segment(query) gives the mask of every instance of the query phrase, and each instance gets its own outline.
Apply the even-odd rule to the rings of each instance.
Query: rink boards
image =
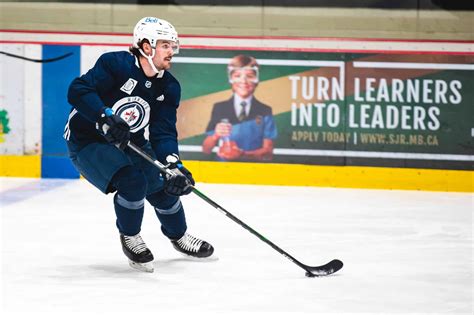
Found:
[[[472,171],[449,170],[413,169],[373,167],[362,167],[346,166],[346,167],[279,164],[236,163],[227,163],[196,161],[186,161],[186,165],[191,169],[198,182],[218,183],[307,186],[390,189],[466,192],[473,192],[473,178]],[[31,156],[0,156],[1,166],[1,176],[28,177],[41,177],[41,157],[37,155]]]
[[[179,114],[180,151],[199,181],[205,182],[399,189],[454,191],[473,191],[472,165],[474,160],[472,145],[474,127],[466,117],[472,117],[472,92],[465,87],[472,83],[473,57],[472,42],[435,42],[305,39],[251,37],[247,38],[182,36],[183,53],[176,57],[173,68],[183,87],[182,105]],[[2,55],[2,76],[9,78],[2,83],[0,113],[2,120],[2,136],[0,140],[0,175],[54,178],[73,178],[79,176],[68,160],[62,135],[64,124],[70,109],[65,96],[70,81],[91,67],[99,55],[106,51],[127,49],[130,38],[126,34],[40,33],[4,31],[2,35],[2,51],[19,56],[43,60],[67,56],[61,60],[44,63],[35,63]],[[272,106],[279,134],[275,144],[273,160],[265,163],[214,162],[214,156],[202,155],[200,148],[212,103],[230,96],[225,75],[225,66],[231,56],[238,53],[255,55],[262,67],[260,84],[255,97]],[[416,104],[404,104],[405,91],[394,91],[398,78],[403,79],[413,98],[419,97]],[[197,107],[202,116],[189,122]],[[389,81],[387,90],[379,88]],[[202,78],[203,87],[195,86]],[[435,87],[444,92],[435,94]],[[418,85],[420,92],[413,92]]]

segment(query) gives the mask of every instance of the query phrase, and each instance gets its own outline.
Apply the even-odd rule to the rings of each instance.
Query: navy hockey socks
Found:
[[[142,172],[131,166],[127,166],[119,171],[113,178],[112,183],[117,190],[117,192],[114,198],[114,206],[117,218],[117,226],[120,232],[125,235],[132,236],[140,233],[144,210],[144,199],[147,186],[145,178]]]
[[[116,224],[121,234],[129,236],[134,236],[140,232],[144,211],[144,200],[133,201],[129,201],[125,199],[118,193],[114,197],[114,206],[117,218]]]
[[[154,206],[156,214],[158,218],[162,225],[161,228],[164,235],[171,239],[175,239],[179,238],[183,236],[187,229],[186,220],[184,210],[180,200],[178,197],[172,196],[166,194],[162,191],[160,191],[151,195],[147,197],[148,201]]]

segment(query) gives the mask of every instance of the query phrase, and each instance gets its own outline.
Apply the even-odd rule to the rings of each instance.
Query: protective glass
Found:
[[[254,66],[252,67],[233,67],[229,66],[228,69],[228,73],[229,81],[231,84],[236,83],[241,83],[248,82],[256,84],[259,82],[259,73],[258,68]]]
[[[155,48],[163,51],[167,51],[171,49],[175,55],[179,53],[179,41],[163,41],[159,40]]]

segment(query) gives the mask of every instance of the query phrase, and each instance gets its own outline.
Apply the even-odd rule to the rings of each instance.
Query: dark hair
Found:
[[[229,66],[239,68],[247,66],[252,67],[254,66],[258,68],[259,66],[255,58],[251,56],[245,55],[237,55],[232,58],[229,64]]]
[[[135,46],[130,46],[129,48],[129,52],[134,55],[138,57],[142,56],[141,55],[138,48],[134,47]],[[149,43],[150,42],[146,39],[143,39],[138,45],[141,49],[143,48],[143,44],[145,43]]]

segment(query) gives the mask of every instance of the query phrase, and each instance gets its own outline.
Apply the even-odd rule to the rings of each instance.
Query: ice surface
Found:
[[[473,302],[473,194],[430,192],[263,186],[198,184],[198,189],[302,262],[309,265],[323,264],[337,257],[345,263],[344,268],[333,276],[322,278],[307,278],[304,271],[195,195],[182,198],[188,221],[189,232],[212,243],[219,259],[205,262],[192,261],[181,256],[161,233],[159,225],[151,206],[147,205],[141,234],[155,256],[155,272],[151,274],[132,270],[121,250],[112,203],[112,195],[104,196],[84,180],[59,180],[0,178],[2,266],[2,314],[276,314],[313,314],[412,313],[472,314]]]

